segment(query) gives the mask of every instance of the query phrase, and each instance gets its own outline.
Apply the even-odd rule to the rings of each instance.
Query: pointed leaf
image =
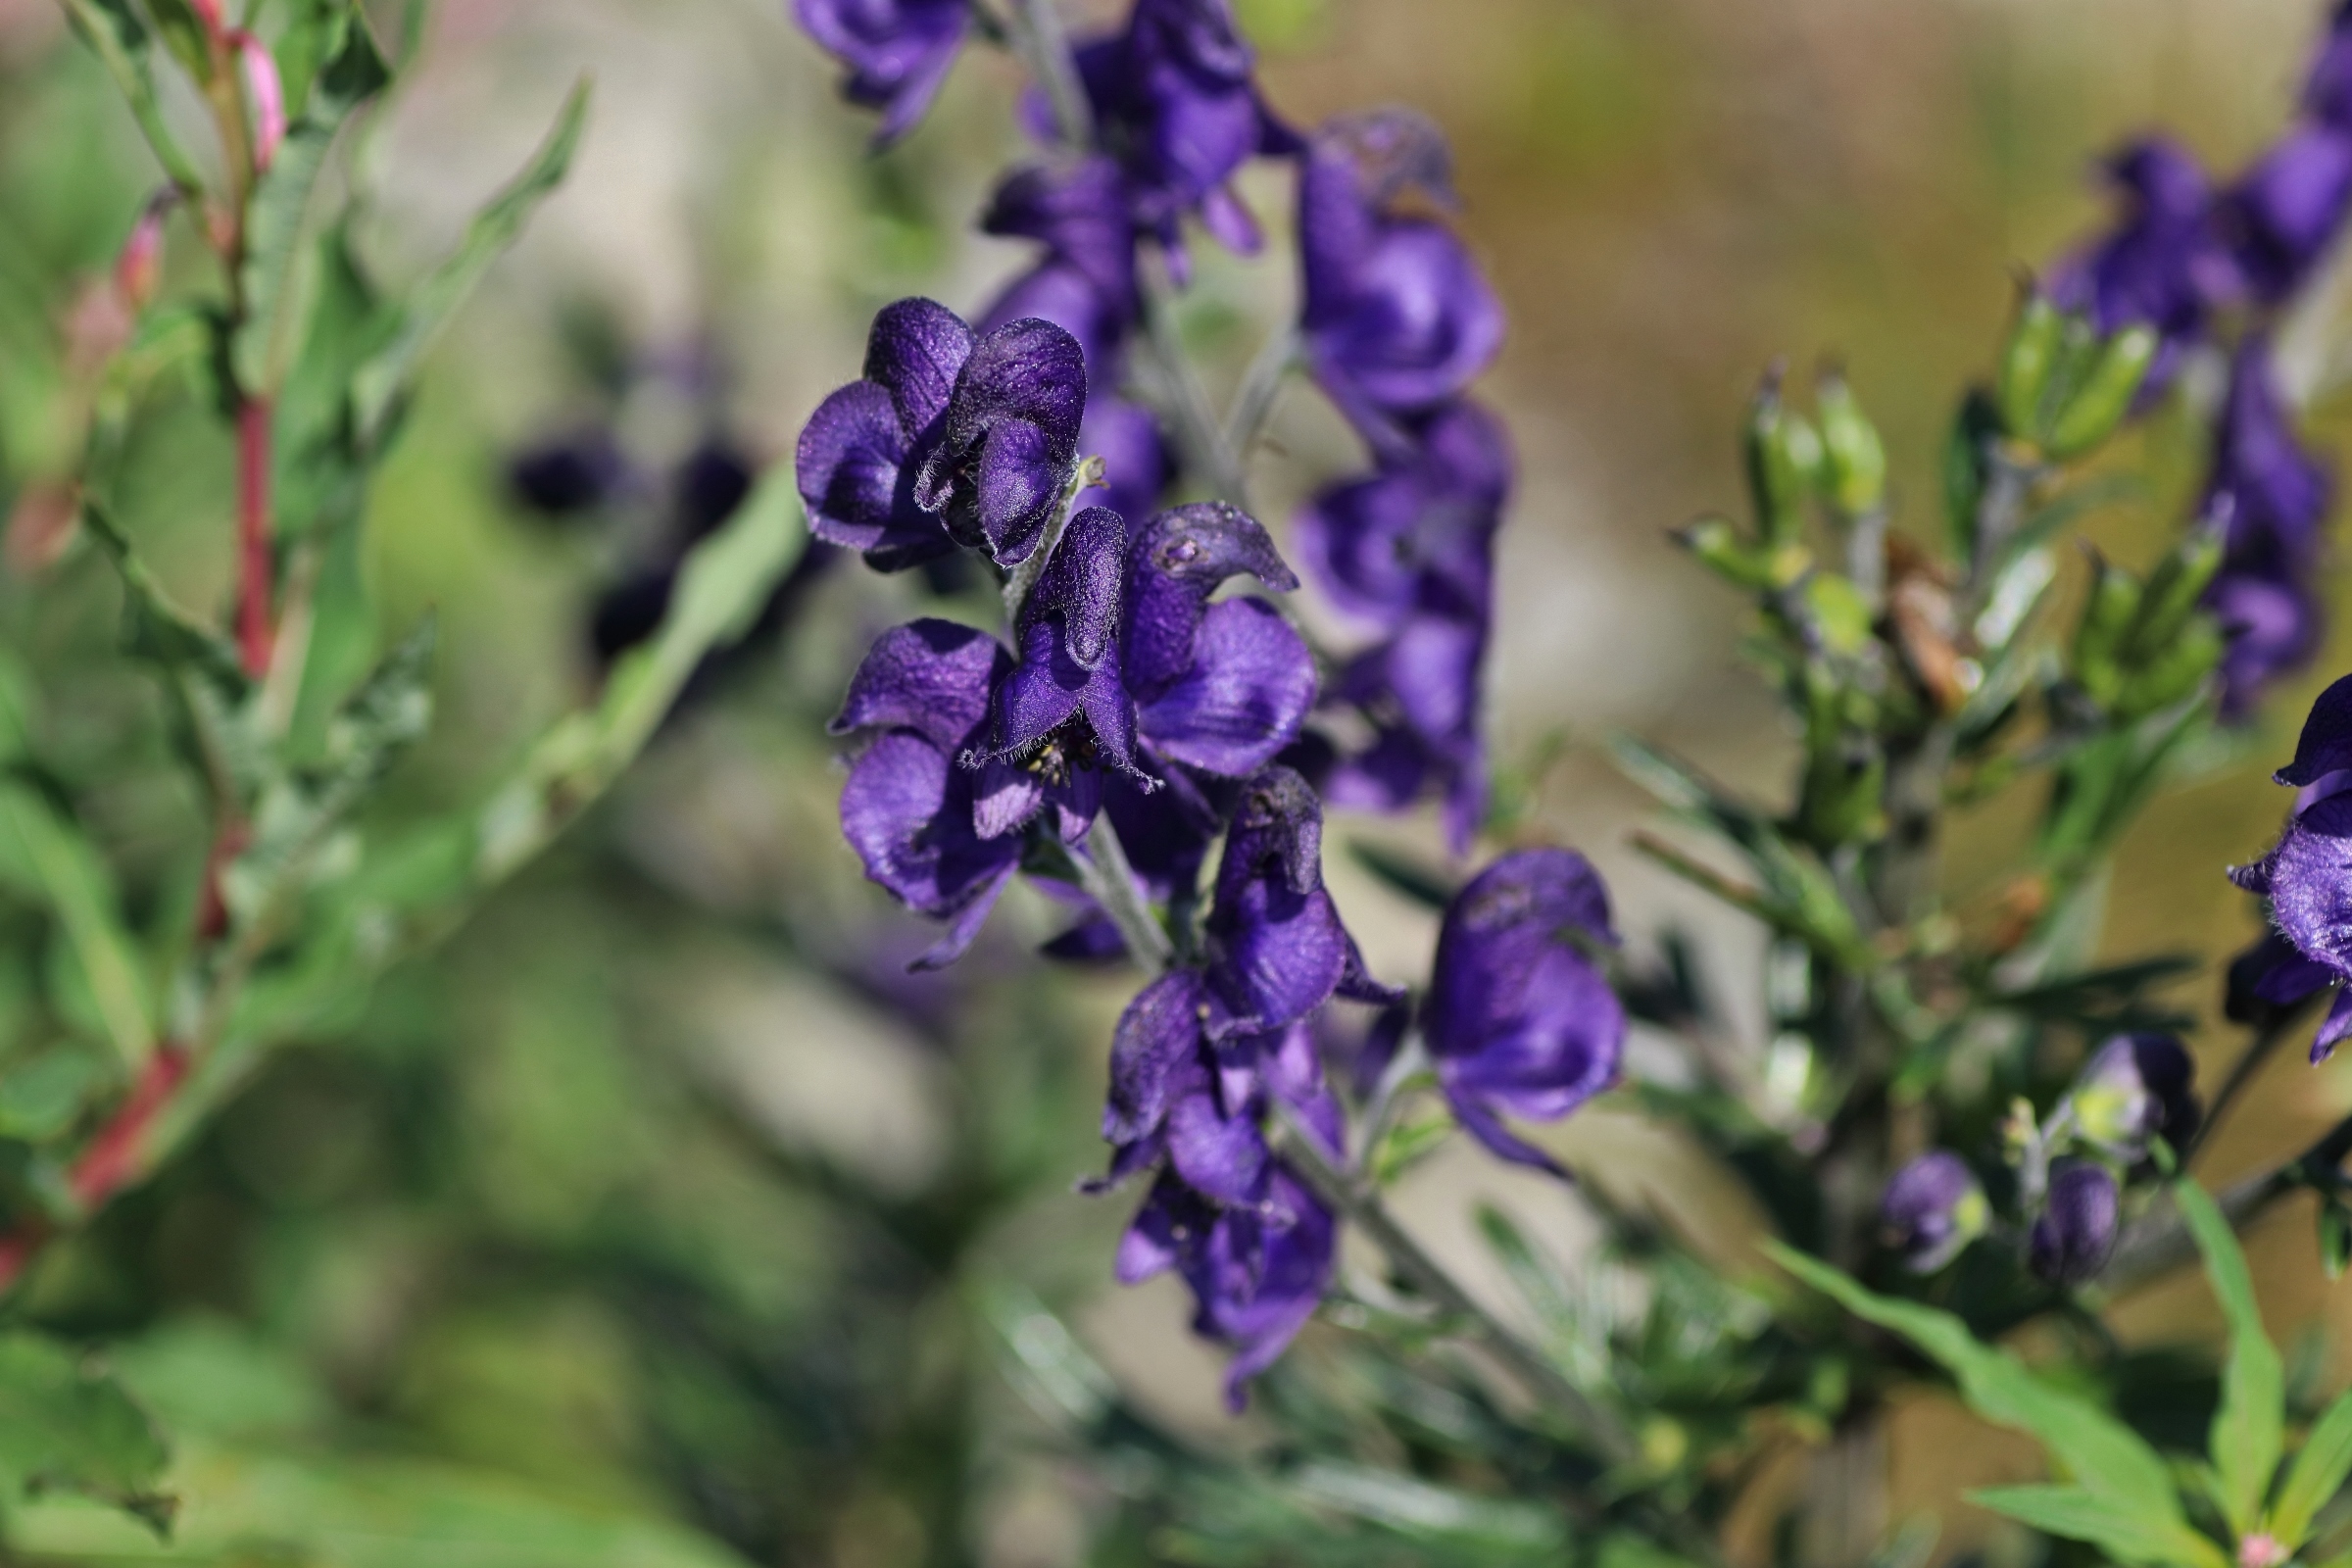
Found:
[[[2091,1544],[2120,1562],[2146,1568],[2230,1568],[2230,1559],[2217,1544],[2178,1521],[2152,1516],[2126,1503],[2080,1487],[2056,1486],[2019,1486],[1978,1490],[1967,1494],[1969,1500],[2043,1533]]]
[[[20,782],[0,783],[0,877],[46,905],[58,922],[107,1036],[127,1068],[145,1063],[155,1045],[148,991],[132,940],[122,924],[112,877],[92,845],[49,802]]]
[[[2287,1474],[2270,1518],[2269,1532],[2290,1549],[2298,1548],[2307,1537],[2314,1519],[2352,1474],[2352,1391],[2338,1396],[2314,1424]]]
[[[2230,1329],[2230,1352],[2223,1368],[2222,1396],[2211,1430],[2210,1448],[2220,1481],[2221,1498],[2233,1529],[2243,1534],[2257,1523],[2282,1447],[2283,1376],[2280,1358],[2265,1332],[2245,1260],[2229,1224],[2209,1196],[2190,1179],[2175,1182],[2175,1198],[2206,1260],[2207,1272]]]
[[[77,1491],[133,1511],[161,1533],[172,1514],[173,1502],[158,1491],[169,1457],[165,1443],[148,1417],[116,1381],[66,1347],[44,1337],[18,1330],[0,1337],[0,1467],[18,1491],[56,1490]]]
[[[100,57],[169,176],[185,193],[194,197],[203,191],[203,177],[170,131],[157,99],[151,63],[153,35],[131,0],[63,0],[75,29]]]

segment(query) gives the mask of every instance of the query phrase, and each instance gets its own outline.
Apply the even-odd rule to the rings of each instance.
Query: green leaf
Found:
[[[1409,902],[1434,910],[1445,910],[1458,890],[1458,884],[1446,873],[1409,855],[1370,841],[1352,838],[1348,844],[1348,856],[1382,883]]]
[[[175,1503],[158,1490],[169,1458],[166,1443],[146,1414],[112,1377],[65,1347],[43,1337],[21,1331],[0,1336],[0,1468],[18,1488],[30,1492],[61,1490],[84,1494],[134,1513],[160,1535],[169,1526]]]
[[[153,1053],[155,1041],[148,992],[133,943],[121,922],[113,881],[102,859],[78,829],[44,799],[21,782],[0,782],[0,878],[45,905],[57,919],[108,1037],[124,1065],[136,1069]]]
[[[53,1139],[73,1126],[92,1093],[108,1077],[100,1061],[85,1052],[68,1047],[47,1051],[0,1070],[0,1136],[37,1143]]]
[[[98,505],[84,504],[83,522],[116,568],[124,586],[131,652],[179,672],[191,673],[214,690],[227,707],[242,706],[254,684],[243,668],[235,646],[171,600],[133,551],[128,538]]]
[[[203,178],[168,127],[157,99],[152,71],[152,34],[131,0],[62,0],[75,28],[101,59],[171,179],[184,193],[195,198],[203,191]]]
[[[2211,1430],[2210,1448],[2221,1485],[2221,1499],[2233,1529],[2241,1534],[2254,1528],[2282,1451],[2283,1379],[2281,1359],[2266,1335],[2244,1257],[2227,1221],[2209,1196],[2186,1178],[2174,1183],[2175,1198],[2206,1260],[2207,1273],[2230,1330],[2230,1353],[2223,1369],[2221,1400]]]
[[[1564,1523],[1555,1511],[1534,1503],[1480,1496],[1368,1466],[1323,1461],[1304,1466],[1288,1479],[1288,1490],[1307,1503],[1356,1518],[1417,1543],[1544,1557],[1550,1560],[1568,1546]]]
[[[2291,1550],[2300,1546],[2309,1536],[2313,1520],[2352,1474],[2352,1391],[2338,1396],[2314,1424],[2286,1476],[2270,1515],[2268,1531]]]
[[[354,110],[388,83],[391,74],[362,17],[345,12],[335,52],[320,71],[301,117],[291,125],[269,170],[259,178],[247,213],[246,253],[240,276],[245,316],[230,348],[236,382],[250,397],[272,397],[305,338],[310,302],[316,299],[316,274],[296,265],[312,256],[300,244],[304,220],[314,190],[337,132]]]
[[[2167,1464],[2146,1443],[2100,1407],[2040,1378],[2008,1353],[1979,1342],[1957,1316],[1921,1304],[1878,1296],[1838,1270],[1777,1243],[1767,1242],[1764,1250],[1785,1269],[1860,1317],[1906,1338],[1953,1375],[1966,1403],[1984,1419],[2032,1433],[2088,1493],[2131,1511],[2186,1527]]]
[[[405,301],[386,344],[359,369],[352,383],[357,433],[364,446],[374,447],[398,411],[426,349],[497,259],[514,240],[536,206],[562,182],[584,128],[590,88],[584,79],[568,95],[550,133],[529,165],[474,217],[458,251],[418,282]]]
[[[2050,1535],[2090,1543],[2123,1563],[2161,1568],[2230,1568],[2230,1559],[2219,1546],[2177,1520],[2153,1516],[2121,1500],[2076,1486],[2019,1486],[1979,1490],[1966,1494],[1970,1501]]]

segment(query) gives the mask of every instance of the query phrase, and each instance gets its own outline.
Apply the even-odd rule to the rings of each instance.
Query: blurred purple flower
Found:
[[[1617,945],[1605,886],[1584,857],[1562,849],[1520,851],[1498,859],[1465,887],[1446,913],[1421,1020],[1441,1084],[1461,1124],[1502,1158],[1558,1172],[1556,1161],[1506,1130],[1502,1115],[1556,1121],[1610,1086],[1618,1075],[1627,1026],[1624,1008],[1587,950]]]
[[[1245,1406],[1247,1382],[1272,1364],[1312,1315],[1334,1273],[1337,1227],[1332,1213],[1284,1167],[1271,1168],[1263,1202],[1220,1208],[1168,1175],[1157,1181],[1119,1246],[1116,1269],[1119,1280],[1132,1285],[1172,1268],[1184,1278],[1197,1302],[1196,1332],[1231,1344],[1237,1349],[1226,1376],[1226,1402],[1237,1413]]]
[[[2104,1167],[2088,1160],[2062,1158],[2053,1164],[2044,1210],[2031,1228],[2027,1258],[2034,1273],[2048,1283],[2069,1289],[2086,1283],[2103,1270],[2113,1252],[2119,1232],[2120,1193],[2115,1177]]]
[[[1177,466],[1157,419],[1147,409],[1115,397],[1100,394],[1089,402],[1080,434],[1081,452],[1102,459],[1105,490],[1101,503],[1127,518],[1148,518],[1157,512],[1164,493],[1177,476]]]
[[[849,102],[883,112],[874,139],[877,148],[889,145],[913,126],[928,108],[956,58],[970,22],[966,0],[794,0],[794,13],[801,26],[845,68],[840,91]]]
[[[1939,1270],[1986,1229],[1990,1210],[1981,1186],[1965,1161],[1948,1151],[1935,1150],[1910,1161],[1889,1182],[1882,1200],[1881,1216],[1889,1244],[1902,1252],[1906,1268],[1925,1275]]]
[[[1045,248],[1037,264],[1009,283],[984,315],[983,325],[992,328],[1026,317],[1050,320],[1070,333],[1083,348],[1089,384],[1102,392],[1117,385],[1123,342],[1139,317],[1139,291],[1135,269],[1135,234],[1123,175],[1114,161],[1100,155],[1018,169],[1000,185],[980,224],[985,233],[1035,240]]]
[[[2238,269],[2220,238],[2211,182],[2192,155],[2164,137],[2150,137],[2117,152],[2105,165],[2106,176],[2122,198],[2123,210],[2112,230],[2058,266],[2051,280],[2051,296],[2064,311],[2087,314],[2102,335],[2138,322],[2155,327],[2163,344],[2143,385],[2142,401],[2154,398],[2171,380],[2184,352],[2205,336],[2213,307],[2234,296],[2240,285]]]
[[[982,334],[962,363],[946,405],[943,434],[925,455],[913,480],[912,499],[924,511],[940,514],[956,543],[987,552],[1001,566],[1017,565],[1037,548],[1060,507],[1072,469],[1088,390],[1083,347],[1067,330],[1044,319],[1025,317]]]
[[[2086,1139],[2111,1156],[2128,1161],[2142,1158],[2154,1139],[2161,1136],[2177,1153],[2184,1151],[2199,1122],[2202,1109],[2193,1091],[2194,1061],[2178,1038],[2163,1033],[2117,1034],[2106,1041],[2083,1068],[2069,1096],[2078,1128]]]
[[[2227,237],[2238,272],[2255,300],[2276,306],[2302,285],[2341,232],[2348,208],[2352,208],[2352,132],[2324,123],[2307,123],[2294,127],[2258,160],[2223,197],[2215,214],[2220,232]]]
[[[952,551],[955,545],[936,512],[916,499],[915,479],[944,437],[951,399],[978,339],[956,314],[927,299],[911,298],[882,308],[870,329],[863,378],[829,395],[811,416],[799,438],[797,478],[814,538],[862,552],[868,564],[881,571],[904,569]]]
[[[2248,338],[2237,353],[2215,445],[2203,513],[2224,528],[2224,560],[2205,597],[2229,640],[2223,663],[2223,714],[2232,721],[2247,717],[2272,680],[2305,663],[2322,640],[2322,605],[2312,585],[2334,485],[2328,472],[2300,447],[2274,382],[2268,342],[2259,335]]]
[[[2337,5],[2302,93],[2302,108],[2307,114],[2336,129],[2352,134],[2352,4]]]
[[[2299,949],[2284,936],[2272,929],[2232,959],[2227,975],[2225,1016],[2233,1021],[2267,1029],[2282,1022],[2311,998],[2333,987],[2339,976],[2326,964],[2305,957]]]
[[[1307,362],[1324,390],[1377,451],[1402,453],[1411,445],[1397,420],[1457,396],[1492,361],[1501,342],[1504,320],[1499,303],[1464,244],[1442,223],[1401,211],[1401,198],[1417,191],[1443,204],[1450,201],[1448,158],[1441,134],[1424,120],[1400,110],[1333,122],[1315,136],[1307,152],[1299,185],[1299,239],[1303,279],[1301,325]]]

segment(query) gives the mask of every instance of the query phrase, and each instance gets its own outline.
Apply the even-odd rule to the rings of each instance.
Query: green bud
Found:
[[[2223,556],[2223,541],[2219,529],[2200,529],[2185,539],[2156,566],[2143,593],[2138,612],[2124,645],[2122,659],[2128,666],[2138,666],[2159,656],[2183,630],[2217,570]]]
[[[2065,462],[2091,451],[2110,437],[2125,418],[2153,363],[2161,339],[2153,328],[2138,324],[2117,332],[2103,343],[2085,377],[2062,406],[2042,446],[2051,458]]]
[[[2035,286],[2023,296],[2002,354],[1996,383],[1996,401],[2002,423],[2011,437],[2033,439],[2039,434],[2041,405],[2058,361],[2065,318],[2046,295]]]
[[[1883,807],[1886,766],[1882,750],[1866,735],[1840,731],[1813,750],[1804,781],[1802,818],[1805,835],[1814,844],[1825,849],[1848,843],[1875,840],[1885,835],[1886,824]]]
[[[1820,420],[1828,492],[1837,510],[1852,517],[1872,513],[1884,503],[1887,460],[1880,435],[1862,411],[1843,375],[1826,371],[1817,382],[1815,400]]]
[[[2122,642],[2138,610],[2141,594],[2140,586],[2129,572],[2094,556],[2096,576],[2071,650],[2075,680],[2101,706],[2111,704],[2121,690],[2124,674],[2120,660]]]
[[[1745,590],[1761,590],[1775,586],[1771,553],[1744,537],[1733,522],[1719,515],[1706,515],[1672,533],[1672,537],[1723,579]]]
[[[1859,653],[1869,642],[1872,630],[1870,609],[1850,579],[1825,572],[1808,580],[1804,598],[1825,645],[1834,653],[1850,656]]]
[[[2119,717],[2135,718],[2162,709],[2189,695],[2218,665],[2224,651],[2224,637],[2211,617],[2195,616],[2143,665],[2127,676],[2112,705]]]
[[[1752,405],[1747,431],[1746,454],[1751,492],[1761,531],[1769,544],[1778,545],[1793,541],[1801,532],[1806,505],[1818,489],[1823,462],[1821,439],[1807,420],[1787,406],[1780,394],[1781,369],[1777,365],[1766,375]]]

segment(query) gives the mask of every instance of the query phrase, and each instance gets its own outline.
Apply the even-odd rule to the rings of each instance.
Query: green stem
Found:
[[[1082,886],[1111,920],[1133,959],[1154,978],[1168,969],[1173,956],[1171,943],[1140,894],[1120,839],[1106,812],[1099,812],[1088,832],[1085,857],[1071,857]]]

